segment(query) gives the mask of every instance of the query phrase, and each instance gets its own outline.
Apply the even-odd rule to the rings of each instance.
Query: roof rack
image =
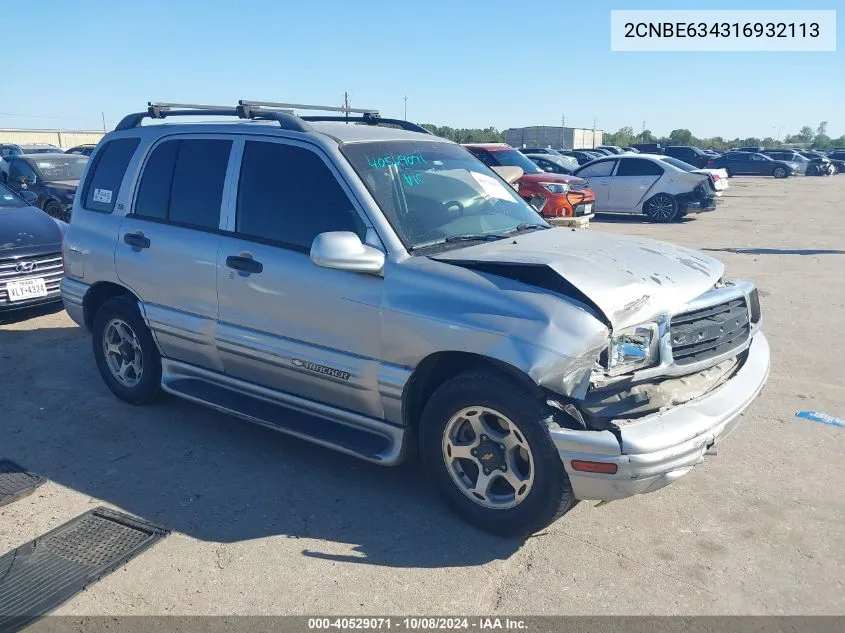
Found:
[[[131,129],[140,126],[144,118],[161,119],[176,116],[232,116],[244,119],[277,121],[283,129],[301,132],[313,131],[308,121],[334,121],[372,125],[387,124],[396,126],[405,130],[428,134],[428,130],[420,126],[403,120],[382,118],[377,110],[370,109],[240,100],[236,107],[212,105],[159,102],[148,102],[147,111],[126,115],[116,126],[115,131]],[[345,116],[296,116],[293,109],[341,112]],[[351,112],[362,116],[349,117]]]

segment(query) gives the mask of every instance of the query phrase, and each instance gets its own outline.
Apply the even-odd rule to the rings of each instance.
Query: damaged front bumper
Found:
[[[613,500],[657,490],[671,483],[702,461],[705,453],[712,445],[730,433],[738,423],[741,415],[757,396],[766,382],[770,365],[770,350],[766,337],[759,331],[754,335],[743,366],[725,383],[700,398],[633,420],[618,421],[618,431],[594,431],[557,428],[550,430],[550,434],[568,473],[576,498],[583,500]],[[575,470],[572,461],[616,465],[616,473],[608,474]]]

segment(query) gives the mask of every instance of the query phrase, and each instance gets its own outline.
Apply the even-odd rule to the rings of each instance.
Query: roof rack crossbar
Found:
[[[331,112],[353,113],[362,114],[371,114],[378,115],[378,110],[365,108],[354,108],[342,106],[327,106],[308,104],[298,104],[263,101],[239,100],[239,105],[270,111],[275,109],[296,110],[313,110]]]
[[[116,131],[130,129],[140,126],[144,118],[162,119],[174,116],[231,116],[243,119],[264,120],[270,120],[278,122],[283,129],[302,132],[306,132],[312,129],[310,125],[303,120],[289,112],[281,111],[268,111],[264,112],[241,106],[236,107],[195,104],[185,104],[154,102],[149,102],[147,111],[130,114],[124,117],[116,127]]]
[[[324,116],[320,115],[314,116],[301,116],[300,118],[305,121],[316,122],[337,122],[360,123],[371,125],[387,124],[394,125],[404,130],[409,131],[427,134],[432,134],[429,130],[419,125],[400,119],[385,118],[367,113],[359,117],[333,116]]]

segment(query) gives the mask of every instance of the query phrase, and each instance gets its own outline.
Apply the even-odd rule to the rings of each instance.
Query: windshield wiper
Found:
[[[463,241],[492,241],[501,239],[506,235],[501,233],[486,233],[484,234],[466,234],[450,236],[444,238],[444,242],[449,243]]]
[[[508,233],[513,233],[531,229],[546,229],[551,227],[546,225],[537,223],[520,223],[512,230]]]

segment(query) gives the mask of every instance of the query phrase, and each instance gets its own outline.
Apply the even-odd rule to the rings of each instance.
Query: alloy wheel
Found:
[[[659,194],[649,202],[649,206],[651,214],[655,219],[664,220],[670,219],[675,211],[674,200],[669,196],[664,194]]]
[[[143,374],[143,357],[140,343],[134,331],[124,320],[115,318],[106,325],[103,336],[103,350],[107,365],[113,377],[121,384],[127,387],[134,387],[139,383]]]
[[[534,459],[528,442],[515,424],[503,414],[487,407],[476,406],[462,409],[453,415],[445,427],[442,440],[442,455],[452,480],[465,495],[483,507],[495,509],[504,509],[517,506],[525,499],[531,490],[534,480]]]

